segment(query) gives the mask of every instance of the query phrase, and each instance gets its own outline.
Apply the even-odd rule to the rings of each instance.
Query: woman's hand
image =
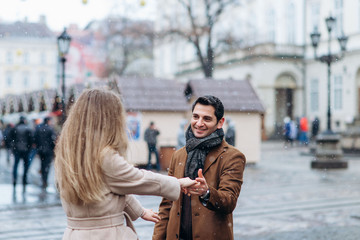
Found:
[[[209,188],[206,181],[205,177],[203,176],[202,169],[199,169],[198,172],[198,177],[194,180],[196,180],[196,184],[191,186],[186,189],[188,195],[195,195],[202,196],[206,194],[209,189]]]
[[[182,178],[178,179],[181,188],[186,188],[191,186],[197,183],[196,181],[191,179],[188,177],[184,178]]]
[[[188,188],[196,184],[197,183],[196,181],[191,179],[188,177],[184,178],[182,178],[178,179],[178,180],[180,184],[181,189],[183,193],[188,194]]]
[[[159,215],[151,209],[144,209],[143,216],[142,214],[141,218],[147,221],[151,221],[156,223],[160,221],[161,219]]]

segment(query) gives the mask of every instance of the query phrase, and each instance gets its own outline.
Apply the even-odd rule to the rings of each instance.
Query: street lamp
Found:
[[[336,23],[336,18],[330,16],[325,19],[328,35],[328,53],[319,57],[317,55],[317,48],[319,44],[321,35],[315,27],[314,32],[310,34],[310,35],[314,52],[315,60],[322,62],[327,64],[327,121],[327,127],[326,131],[320,134],[316,139],[317,143],[316,150],[316,160],[311,163],[312,168],[347,168],[347,162],[341,161],[342,157],[342,151],[340,141],[340,136],[332,131],[331,124],[331,64],[340,60],[344,57],[344,53],[346,50],[346,46],[348,37],[343,35],[338,38],[341,50],[341,55],[331,54],[331,42],[332,38],[331,34],[334,27]]]
[[[57,39],[57,43],[59,55],[62,66],[62,81],[61,85],[62,91],[62,123],[64,123],[65,119],[65,64],[66,60],[65,56],[68,52],[70,47],[71,37],[66,31],[66,28],[64,28],[64,30],[61,34]]]

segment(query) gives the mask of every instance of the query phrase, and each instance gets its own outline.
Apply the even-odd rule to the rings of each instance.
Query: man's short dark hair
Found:
[[[196,104],[209,105],[214,107],[215,111],[215,115],[217,119],[217,122],[219,122],[222,118],[224,115],[224,107],[222,103],[219,98],[216,97],[211,95],[208,95],[200,97],[192,104],[192,113],[194,109]]]
[[[48,124],[51,119],[51,117],[45,117],[43,121],[45,124]]]

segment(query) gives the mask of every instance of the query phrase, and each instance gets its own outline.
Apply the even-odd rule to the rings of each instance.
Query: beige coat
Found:
[[[98,203],[86,205],[76,205],[66,202],[62,198],[62,204],[68,219],[68,225],[63,236],[63,240],[113,240],[124,239],[129,240],[138,239],[134,229],[130,220],[135,220],[141,216],[143,209],[138,200],[131,194],[148,195],[157,195],[172,200],[177,200],[180,195],[180,186],[177,179],[148,171],[138,169],[127,163],[122,157],[117,154],[113,154],[104,158],[103,165],[104,178],[106,186],[104,190],[106,193],[104,200]],[[124,221],[127,217],[129,221]]]
[[[241,187],[243,180],[243,173],[246,161],[245,156],[238,150],[224,141],[223,140],[222,144],[210,151],[207,156],[204,165],[203,174],[206,180],[210,190],[210,197],[207,204],[204,206],[197,195],[191,196],[192,219],[192,232],[194,240],[233,240],[233,218],[232,213],[236,206]],[[182,197],[176,201],[172,201],[168,199],[163,199],[160,205],[159,212],[161,219],[155,226],[153,236],[153,240],[179,240],[182,201]],[[170,163],[169,175],[179,178],[184,177],[187,155],[185,148],[182,148],[174,153]]]

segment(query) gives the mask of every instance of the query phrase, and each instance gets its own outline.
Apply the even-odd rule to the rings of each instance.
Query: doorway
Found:
[[[275,136],[278,138],[282,138],[283,132],[284,118],[287,117],[294,119],[294,95],[296,87],[296,83],[294,78],[288,74],[284,74],[277,78],[275,85]]]

